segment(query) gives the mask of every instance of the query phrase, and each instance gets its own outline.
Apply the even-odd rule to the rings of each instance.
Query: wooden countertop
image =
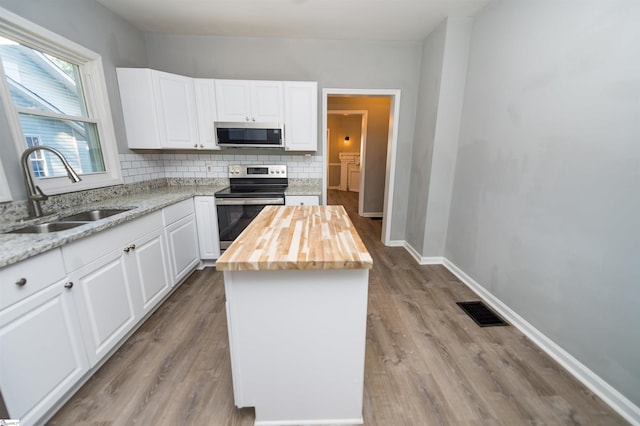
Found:
[[[222,255],[216,262],[216,269],[225,271],[286,270],[337,269],[371,269],[373,261],[342,206],[267,206],[260,213]]]

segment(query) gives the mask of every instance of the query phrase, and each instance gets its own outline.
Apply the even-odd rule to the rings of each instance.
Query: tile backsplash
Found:
[[[120,159],[124,183],[133,183],[161,178],[227,178],[229,164],[288,164],[288,178],[293,179],[322,179],[323,160],[321,155],[286,155],[231,154],[181,153],[131,153],[127,154],[120,154]],[[207,162],[213,165],[211,173],[207,173]]]

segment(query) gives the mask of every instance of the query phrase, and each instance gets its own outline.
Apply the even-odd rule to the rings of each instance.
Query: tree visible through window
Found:
[[[10,95],[19,119],[25,139],[25,148],[36,145],[47,145],[59,150],[79,174],[101,173],[106,170],[97,128],[97,120],[89,114],[84,94],[79,65],[14,42],[6,38],[0,37],[0,57]],[[66,174],[61,162],[41,151],[35,151],[30,158],[35,177],[65,176]]]

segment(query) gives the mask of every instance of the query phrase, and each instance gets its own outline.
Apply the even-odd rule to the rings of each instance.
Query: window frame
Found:
[[[123,183],[113,122],[112,118],[101,55],[0,7],[0,35],[44,53],[52,55],[78,65],[89,121],[95,120],[106,172],[81,175],[82,181],[73,184],[66,176],[58,177],[33,178],[45,194],[51,195],[115,185]],[[17,155],[17,161],[26,148],[25,135],[22,129],[17,109],[12,101],[2,65],[0,64],[0,93]]]

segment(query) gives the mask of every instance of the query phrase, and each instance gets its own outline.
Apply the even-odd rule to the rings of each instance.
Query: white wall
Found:
[[[524,318],[637,405],[640,405],[640,27],[640,1],[597,1],[593,2],[508,0],[493,3],[475,18],[445,256]]]

